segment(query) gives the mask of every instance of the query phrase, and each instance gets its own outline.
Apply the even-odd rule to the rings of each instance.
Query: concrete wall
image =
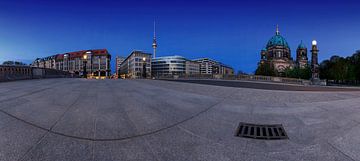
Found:
[[[61,71],[53,69],[38,68],[34,67],[24,66],[4,66],[0,65],[0,81],[11,81],[16,80],[33,79],[52,78],[67,78],[74,77],[74,75],[68,72]]]
[[[175,77],[171,75],[156,77],[156,79],[214,79],[233,80],[238,80],[255,81],[274,82],[283,83],[294,84],[307,85],[311,84],[311,81],[309,80],[297,79],[293,78],[277,77],[266,76],[252,75],[229,75],[211,74],[195,74],[191,75],[179,75]]]

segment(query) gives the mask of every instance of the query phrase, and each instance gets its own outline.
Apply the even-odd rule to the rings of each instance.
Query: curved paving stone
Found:
[[[45,79],[0,83],[0,150],[0,160],[47,160],[51,161],[60,160],[360,160],[358,153],[360,118],[360,92],[356,91],[341,92],[301,91],[276,91],[256,89],[228,87],[152,80],[96,80],[74,79]],[[290,139],[286,140],[258,140],[236,137],[234,135],[239,122],[244,122],[266,124],[283,124]]]

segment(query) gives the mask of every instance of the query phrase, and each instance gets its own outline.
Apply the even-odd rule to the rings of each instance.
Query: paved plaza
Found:
[[[105,161],[112,160],[181,161],[204,160],[208,161],[277,160],[323,160],[327,161],[338,160],[344,161],[360,160],[360,91],[342,91],[320,90],[304,91],[259,89],[219,86],[193,83],[153,80],[97,80],[75,79],[43,79],[0,83],[0,161],[7,161],[19,160],[28,161],[69,161]],[[259,140],[234,136],[239,122],[244,122],[258,124],[282,124],[289,138],[284,140]]]

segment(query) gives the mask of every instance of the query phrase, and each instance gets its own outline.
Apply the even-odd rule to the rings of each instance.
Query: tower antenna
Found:
[[[157,46],[156,37],[156,22],[154,19],[154,30],[153,35],[154,33],[152,48],[153,46],[153,58],[156,58],[156,50]]]
[[[156,37],[156,21],[154,19],[154,29],[153,27],[154,31],[153,33],[154,35],[154,40]]]

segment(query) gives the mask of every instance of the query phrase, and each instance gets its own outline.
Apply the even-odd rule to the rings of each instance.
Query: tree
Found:
[[[319,71],[320,69],[320,79],[332,79],[332,76],[330,71],[331,63],[329,60],[326,60],[321,63],[320,64]]]
[[[306,66],[302,68],[298,67],[290,68],[286,68],[284,72],[285,73],[285,77],[293,78],[304,79],[310,79],[311,77],[311,69],[308,64],[307,66],[306,64]]]
[[[243,70],[239,70],[237,73],[237,75],[247,75],[247,73],[242,71]]]
[[[16,61],[5,61],[1,64],[4,65],[11,65],[22,66],[27,65],[25,63]]]
[[[271,76],[275,76],[276,74],[274,70],[273,64],[272,66],[271,63],[260,63],[258,67],[255,72],[255,75]]]
[[[320,65],[320,78],[330,80],[331,82],[345,84],[359,84],[360,82],[360,50],[358,50],[351,56],[345,58],[336,55],[331,57],[329,60],[324,60]]]

